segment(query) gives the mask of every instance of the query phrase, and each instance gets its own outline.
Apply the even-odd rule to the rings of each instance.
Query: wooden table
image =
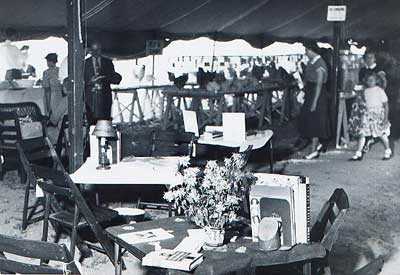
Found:
[[[258,131],[252,135],[246,135],[246,138],[244,142],[233,141],[224,139],[224,136],[216,138],[210,139],[206,139],[202,134],[196,143],[207,145],[220,146],[234,148],[239,148],[239,152],[243,152],[250,146],[252,146],[252,150],[258,149],[264,146],[268,143],[270,144],[270,152],[269,156],[270,166],[270,172],[273,173],[273,146],[272,142],[273,132],[272,130],[266,130],[262,131]]]
[[[305,273],[310,275],[310,262],[312,258],[324,258],[326,254],[325,248],[320,243],[306,244],[300,244],[295,246],[289,250],[263,251],[258,249],[258,243],[252,242],[250,238],[239,237],[235,243],[228,243],[226,252],[206,251],[202,252],[205,258],[202,264],[198,266],[192,274],[203,274],[205,275],[226,273],[245,268],[252,268],[260,266],[268,266],[285,264],[299,262],[303,262]],[[118,235],[131,232],[160,228],[171,231],[175,238],[161,241],[160,246],[167,249],[173,249],[187,236],[187,229],[197,228],[194,224],[175,217],[170,218],[138,223],[134,224],[132,228],[124,226],[109,227],[106,231],[109,236],[115,243],[115,274],[121,274],[121,254],[123,248],[140,260],[148,253],[154,250],[154,246],[146,243],[131,245],[119,238]],[[166,272],[162,268],[160,274],[190,274],[186,272],[175,270],[169,270]],[[240,247],[245,248],[245,253],[239,253],[235,251]]]

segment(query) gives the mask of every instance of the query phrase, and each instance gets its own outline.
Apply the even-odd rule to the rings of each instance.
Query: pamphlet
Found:
[[[159,241],[169,239],[174,237],[173,235],[169,233],[165,230],[161,228],[156,228],[158,229],[153,229],[141,231],[126,233],[125,233],[118,235],[118,237],[129,244],[133,244],[146,243]]]
[[[245,114],[243,113],[224,113],[222,114],[223,124],[223,133],[224,139],[228,141],[243,142],[246,140]]]
[[[163,249],[154,251],[147,254],[142,260],[142,265],[147,266],[152,266],[187,271],[191,271],[200,264],[203,260],[203,255],[199,253],[193,253],[187,252],[168,249]]]
[[[191,111],[183,110],[182,112],[183,116],[185,131],[186,132],[193,133],[197,138],[199,135],[199,131],[198,127],[197,116],[195,111]]]

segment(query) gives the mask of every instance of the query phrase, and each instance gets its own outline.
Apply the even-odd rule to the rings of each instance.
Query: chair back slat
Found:
[[[61,269],[53,267],[47,266],[43,266],[18,262],[13,260],[0,258],[0,272],[8,274],[16,274],[14,273],[21,274],[42,274],[62,275],[66,273]]]
[[[384,258],[381,256],[380,256],[365,266],[358,270],[353,273],[353,275],[379,275],[382,270],[384,263]]]
[[[68,260],[68,258],[64,246],[55,243],[38,241],[34,240],[26,240],[8,236],[0,234],[0,251],[21,256],[26,257],[37,259],[44,259],[58,261],[64,261]]]
[[[333,246],[337,240],[339,235],[339,230],[344,223],[344,218],[347,212],[347,209],[342,209],[331,226],[329,230],[324,236],[321,242],[321,243],[325,248],[326,250],[331,251]]]
[[[347,195],[343,189],[336,189],[330,198],[323,206],[319,214],[315,223],[312,228],[310,233],[312,242],[319,242],[330,252],[338,237],[340,227],[341,227],[344,222],[344,218],[349,208],[349,203]]]
[[[0,146],[1,144],[5,145],[12,144],[15,146],[15,141],[21,139],[21,132],[20,125],[18,117],[16,113],[11,111],[10,112],[6,112],[0,111]]]
[[[80,273],[65,245],[60,245],[55,243],[51,243],[39,241],[21,239],[0,234],[0,268],[1,272],[27,274],[64,274],[64,270],[59,268],[30,263],[23,263],[13,260],[8,259],[4,256],[4,252],[10,254],[33,259],[48,260],[67,263],[67,269],[73,274],[80,274]]]
[[[63,172],[64,168],[53,146],[50,141],[47,137],[40,137],[36,138],[22,140],[19,141],[20,147],[29,162],[38,165],[42,166],[51,167],[59,170]]]

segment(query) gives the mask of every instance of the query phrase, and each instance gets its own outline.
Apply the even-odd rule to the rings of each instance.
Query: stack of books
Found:
[[[201,253],[180,251],[169,249],[161,249],[148,253],[142,260],[142,265],[147,266],[160,267],[170,269],[174,269],[186,271],[191,271],[199,265],[203,260],[203,256]]]

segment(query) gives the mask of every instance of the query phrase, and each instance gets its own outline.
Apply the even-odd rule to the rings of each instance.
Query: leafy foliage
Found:
[[[227,224],[234,220],[240,207],[240,202],[244,196],[248,194],[251,185],[255,183],[256,179],[252,173],[244,170],[245,162],[241,154],[235,154],[225,160],[223,165],[218,165],[216,161],[208,161],[204,170],[197,168],[190,167],[183,170],[183,176],[182,183],[171,187],[169,191],[165,193],[164,197],[168,202],[173,202],[176,208],[184,211],[185,215],[187,216],[199,226],[202,227],[208,226],[216,228],[222,228]]]

